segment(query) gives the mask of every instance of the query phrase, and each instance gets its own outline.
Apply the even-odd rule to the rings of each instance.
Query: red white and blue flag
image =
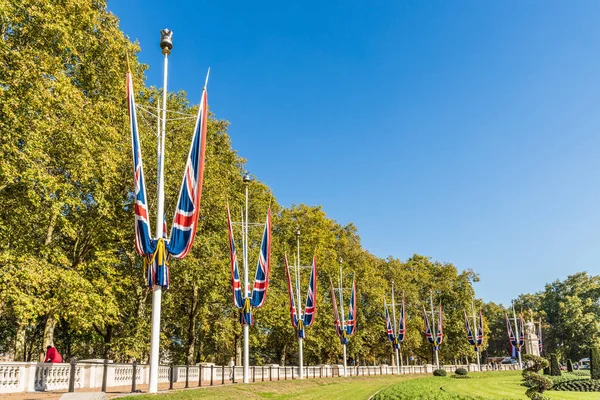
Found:
[[[403,295],[402,301],[400,317],[399,321],[397,338],[399,343],[403,342],[405,338],[406,334],[406,319],[405,300]]]
[[[307,297],[305,306],[305,310],[303,315],[304,321],[304,326],[307,327],[311,326],[316,316],[316,304],[317,282],[317,272],[316,255],[314,255],[312,264],[311,269],[311,273],[309,281],[309,285],[307,293]]]
[[[353,282],[350,301],[350,306],[348,314],[348,319],[346,323],[346,333],[348,337],[353,335],[356,330],[356,315],[357,317],[356,308],[356,281],[354,277]]]
[[[520,344],[511,326],[510,321],[507,315],[505,315],[506,321],[507,330],[509,342],[511,346],[511,353],[516,352],[520,352],[521,345]]]
[[[477,347],[480,347],[483,343],[484,336],[483,325],[483,317],[481,308],[480,307],[479,316],[479,322],[477,331],[476,340]]]
[[[522,315],[520,315],[519,318],[518,322],[519,326],[519,347],[523,347],[524,345],[524,320]]]
[[[436,340],[437,345],[438,349],[439,347],[442,343],[444,337],[443,328],[443,319],[442,306],[441,301],[439,307],[438,326]]]
[[[185,168],[175,214],[173,220],[169,241],[167,247],[169,254],[176,259],[182,259],[189,253],[194,240],[200,208],[204,168],[207,128],[208,109],[206,89],[204,87],[193,136]]]
[[[431,344],[435,346],[436,342],[434,338],[434,335],[432,331],[431,324],[430,324],[424,305],[423,307],[423,316],[425,328],[425,334],[427,341]]]
[[[228,221],[228,228],[230,251],[231,273],[232,286],[232,290],[234,301],[235,306],[239,309],[241,309],[243,305],[243,297],[241,289],[239,270],[237,255],[233,233],[232,222],[230,212],[229,205],[227,205]]]
[[[270,271],[271,238],[271,211],[269,208],[267,215],[260,251],[251,298],[251,304],[253,308],[259,308],[264,305],[268,288]]]
[[[173,222],[170,238],[166,238],[166,219],[163,223],[163,237],[155,238],[151,237],[146,187],[144,179],[142,159],[135,105],[132,78],[131,73],[127,73],[127,90],[129,119],[132,138],[132,144],[134,175],[135,246],[138,254],[144,256],[147,267],[147,283],[149,287],[158,286],[169,288],[170,274],[167,260],[171,257],[178,259],[184,258],[190,250],[195,236],[200,205],[204,167],[207,119],[207,92],[204,86],[189,154],[187,161],[182,185]]]
[[[467,314],[465,310],[462,311],[464,311],[465,325],[467,333],[467,338],[470,345],[474,346],[474,347],[477,352],[477,343],[472,331]]]
[[[384,304],[385,309],[386,329],[387,336],[393,347],[395,349],[399,347],[399,344],[395,335],[394,332],[391,319],[389,313],[388,309],[387,304]]]
[[[542,328],[541,319],[539,322],[538,334],[539,340],[539,352],[541,356],[543,350],[542,335]]]
[[[288,289],[289,298],[290,304],[290,310],[292,326],[296,329],[298,326],[298,312],[295,304],[294,293],[292,286],[289,265],[287,255],[284,255],[285,264]]]
[[[336,329],[336,333],[340,339],[342,345],[348,344],[348,340],[346,336],[346,331],[343,327],[340,320],[340,315],[338,311],[336,297],[335,292],[330,278],[331,291],[331,295],[333,307],[334,321],[334,325]]]

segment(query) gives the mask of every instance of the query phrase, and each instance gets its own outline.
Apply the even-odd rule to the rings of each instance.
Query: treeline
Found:
[[[138,46],[119,30],[118,19],[107,11],[105,1],[76,0],[58,1],[10,0],[0,4],[0,147],[0,354],[11,354],[15,360],[36,360],[47,344],[54,343],[67,359],[107,357],[118,361],[147,360],[149,347],[151,294],[144,286],[143,262],[134,252],[131,151],[124,78],[129,64],[134,76],[137,102],[155,111],[161,89],[144,85],[145,66],[137,61]],[[477,274],[417,254],[406,261],[377,258],[362,247],[355,225],[341,226],[319,207],[304,205],[281,207],[268,186],[256,177],[250,185],[250,220],[263,221],[269,204],[273,211],[273,266],[266,306],[256,312],[250,343],[252,363],[297,363],[297,345],[290,321],[283,255],[295,251],[295,232],[300,227],[301,263],[308,266],[314,252],[317,256],[319,274],[316,322],[308,331],[304,346],[305,363],[336,363],[341,350],[333,325],[329,278],[336,281],[340,257],[349,280],[354,273],[358,283],[358,331],[349,344],[348,355],[360,363],[391,362],[391,346],[385,336],[383,301],[394,279],[397,293],[404,292],[408,313],[407,339],[402,345],[403,359],[412,356],[421,361],[431,360],[431,346],[424,340],[421,308],[431,290],[444,306],[446,338],[439,355],[445,363],[476,356],[466,340],[462,312],[471,305]],[[234,217],[242,212],[244,159],[236,153],[227,134],[228,122],[212,115],[209,122],[204,185],[199,226],[192,252],[185,260],[171,262],[171,288],[163,296],[161,347],[163,359],[179,363],[206,361],[221,363],[240,354],[242,334],[231,292],[225,204],[230,203]],[[546,348],[560,350],[575,360],[587,343],[598,338],[598,278],[581,274],[548,286],[544,293],[519,297],[516,307],[544,320]],[[180,119],[167,123],[165,206],[168,224],[172,217],[194,121]],[[151,214],[155,209],[156,151],[155,118],[141,109],[138,114]],[[484,308],[486,335],[484,347],[490,355],[506,355],[508,351],[502,306],[474,301]],[[168,110],[191,115],[197,111],[184,92],[168,94]],[[255,245],[248,256],[252,272],[256,264],[257,249]],[[260,228],[251,232],[251,243],[260,241]]]

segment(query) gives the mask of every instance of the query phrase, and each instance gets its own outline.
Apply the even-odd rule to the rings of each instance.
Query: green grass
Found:
[[[526,388],[521,385],[521,373],[516,371],[509,372],[493,372],[469,374],[470,379],[457,379],[450,377],[436,377],[420,375],[406,376],[382,376],[316,379],[257,383],[246,385],[239,384],[223,386],[207,387],[190,390],[180,390],[157,395],[146,395],[136,396],[135,400],[176,400],[199,399],[248,400],[257,399],[300,399],[304,400],[321,399],[367,399],[375,393],[380,391],[374,398],[380,400],[399,400],[404,399],[433,400],[527,400],[525,394]],[[588,400],[600,398],[600,393],[591,393],[548,391],[543,393],[553,400]]]
[[[423,379],[408,381],[397,384],[383,390],[374,398],[378,400],[401,400],[406,399],[439,400],[499,400],[528,399],[525,395],[526,388],[521,385],[521,372],[490,372],[486,373],[470,374],[471,379],[456,379],[449,377],[430,377]],[[553,400],[578,400],[599,399],[599,393],[564,392],[548,391],[543,393]]]
[[[144,395],[136,396],[134,400],[172,400],[205,399],[242,400],[259,399],[300,399],[304,400],[323,399],[337,399],[352,400],[367,399],[378,390],[402,381],[417,378],[417,376],[397,376],[381,376],[313,379],[257,383],[246,385],[241,384],[229,385],[221,387],[216,386],[190,390],[182,390],[156,395]]]

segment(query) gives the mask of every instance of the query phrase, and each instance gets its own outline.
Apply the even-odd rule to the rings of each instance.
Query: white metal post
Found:
[[[340,260],[339,288],[339,294],[341,309],[341,324],[343,331],[346,331],[345,320],[343,301],[343,286],[342,269],[342,265]],[[346,344],[343,344],[343,358],[344,372],[344,376],[346,376],[347,368],[347,367]]]
[[[162,128],[158,136],[157,156],[158,166],[157,170],[158,176],[158,191],[156,223],[156,239],[163,238],[164,204],[164,147],[166,124],[167,85],[168,67],[168,56],[171,50],[163,47],[164,61],[163,85],[162,104],[163,102],[162,118]],[[149,393],[156,393],[158,389],[159,348],[160,336],[160,321],[161,311],[162,289],[161,285],[155,285],[153,288],[151,325],[151,344],[149,366],[150,370],[149,383]]]
[[[435,319],[433,303],[433,290],[431,291],[430,300],[431,305],[432,321],[432,334],[434,339],[435,347],[435,354],[437,369],[441,368],[440,367],[439,362],[439,358],[437,346],[437,327],[435,324]]]
[[[514,302],[512,305],[513,312],[513,316],[515,328],[515,336],[517,344],[519,344],[519,336],[518,325],[516,317],[516,315],[514,307]],[[519,360],[519,365],[522,370],[522,362],[521,349],[519,346],[517,352]]]
[[[479,346],[477,346],[477,339],[478,329],[477,322],[474,305],[474,300],[472,300],[472,304],[473,324],[474,324],[473,331],[473,336],[475,343],[477,360],[478,370],[481,371],[480,356],[479,350]]]
[[[394,283],[392,280],[392,301],[393,319],[394,323],[393,324],[393,333],[395,339],[397,336],[396,313],[395,315],[395,296],[394,287]],[[399,349],[395,347],[396,365],[397,373],[400,374],[400,364]]]
[[[296,281],[297,303],[297,309],[299,321],[303,318],[302,313],[303,307],[301,302],[300,287],[300,250],[299,238],[300,234],[300,229],[297,232],[297,255],[296,262],[297,260],[296,269]],[[303,365],[303,340],[300,336],[298,339],[299,347],[299,378],[302,379],[304,378]]]
[[[244,239],[244,299],[249,298],[248,277],[248,224],[248,183],[246,183],[245,194],[245,224],[242,223],[243,230],[245,238]],[[243,364],[243,383],[249,383],[249,321],[247,321],[243,326],[244,341]]]

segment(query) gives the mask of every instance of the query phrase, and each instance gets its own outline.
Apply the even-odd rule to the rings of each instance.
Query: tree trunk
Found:
[[[44,352],[47,346],[54,346],[54,333],[57,321],[54,316],[48,315],[45,325],[44,330],[42,347]]]
[[[197,311],[199,307],[198,302],[198,289],[196,285],[194,285],[192,290],[192,294],[191,303],[188,322],[188,338],[186,348],[186,364],[193,364],[194,358],[194,351],[196,340],[196,323]]]
[[[26,347],[25,349],[26,330],[27,324],[21,320],[18,325],[16,335],[14,355],[14,361],[26,361]]]

